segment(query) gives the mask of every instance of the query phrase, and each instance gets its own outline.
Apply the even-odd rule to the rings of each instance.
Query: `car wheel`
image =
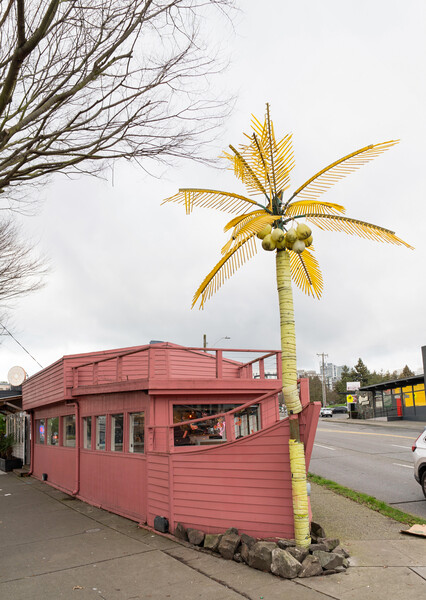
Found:
[[[423,493],[426,498],[426,470],[424,471],[423,472],[421,478],[421,484]]]

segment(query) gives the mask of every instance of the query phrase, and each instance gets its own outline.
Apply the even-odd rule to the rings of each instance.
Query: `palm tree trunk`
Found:
[[[283,397],[288,413],[294,415],[301,412],[302,408],[297,387],[296,346],[295,325],[289,254],[286,250],[278,250],[276,254],[276,273],[279,302],[281,341],[282,365]],[[311,544],[309,521],[305,458],[303,445],[300,441],[299,424],[298,419],[290,419],[290,436],[289,445],[293,503],[295,538],[297,546],[307,547]]]

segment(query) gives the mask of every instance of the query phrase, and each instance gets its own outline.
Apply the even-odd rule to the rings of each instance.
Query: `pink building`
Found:
[[[221,532],[231,526],[256,537],[293,537],[293,519],[288,445],[289,435],[289,418],[283,418],[278,401],[281,384],[281,356],[277,351],[231,350],[189,348],[167,343],[152,343],[146,346],[66,356],[27,380],[23,386],[23,408],[32,416],[32,475],[89,503],[152,526],[157,515],[167,517],[172,532],[178,522],[208,532]],[[320,408],[319,404],[310,404],[308,379],[301,379],[300,394],[304,408],[301,418],[301,434],[309,464]],[[250,360],[241,362],[243,352]]]

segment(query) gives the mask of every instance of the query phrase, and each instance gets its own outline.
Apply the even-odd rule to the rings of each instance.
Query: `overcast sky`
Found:
[[[294,287],[298,367],[319,370],[317,353],[327,352],[330,363],[353,366],[360,356],[371,370],[395,370],[407,364],[414,370],[422,368],[421,346],[426,344],[425,209],[426,3],[422,0],[298,0],[267,0],[260,5],[257,0],[244,0],[233,31],[216,40],[232,61],[218,83],[236,95],[235,108],[219,133],[220,147],[205,149],[212,153],[243,142],[243,132],[250,132],[250,114],[263,118],[267,100],[270,104],[277,138],[292,131],[296,164],[292,174],[292,191],[327,164],[367,144],[400,138],[401,143],[337,184],[323,199],[345,205],[348,216],[388,227],[416,250],[363,240],[342,233],[314,231],[316,253],[324,278],[324,294],[320,301],[307,297]],[[222,229],[230,216],[201,209],[186,217],[180,205],[159,206],[162,199],[175,193],[179,187],[204,187],[246,193],[230,171],[183,162],[169,168],[148,166],[157,177],[148,176],[138,165],[118,164],[103,181],[88,177],[70,180],[58,175],[44,191],[38,216],[23,219],[24,234],[38,241],[39,248],[50,260],[51,270],[44,289],[14,305],[8,323],[16,337],[44,367],[66,354],[140,345],[153,339],[200,347],[205,333],[210,346],[225,336],[217,345],[225,347],[279,349],[279,323],[274,254],[261,251],[229,280],[201,311],[189,309],[194,291],[219,258],[226,237]],[[40,368],[11,338],[3,335],[0,350],[0,381],[13,365],[21,365],[31,376]],[[211,23],[213,35],[223,30]]]

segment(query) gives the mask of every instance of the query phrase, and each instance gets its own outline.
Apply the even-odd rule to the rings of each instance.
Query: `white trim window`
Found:
[[[86,449],[91,449],[92,439],[92,417],[90,416],[88,417],[84,417],[83,420],[83,448]]]
[[[129,452],[136,453],[144,453],[144,439],[145,431],[144,427],[145,423],[145,412],[139,412],[137,413],[133,413],[129,415],[130,419],[129,436]]]
[[[124,423],[124,414],[116,414],[111,416],[111,451],[123,451],[123,445]]]
[[[63,416],[63,445],[67,447],[75,447],[76,443],[76,421],[75,414],[70,415]]]
[[[100,450],[104,451],[106,448],[106,415],[96,416],[96,450]]]

